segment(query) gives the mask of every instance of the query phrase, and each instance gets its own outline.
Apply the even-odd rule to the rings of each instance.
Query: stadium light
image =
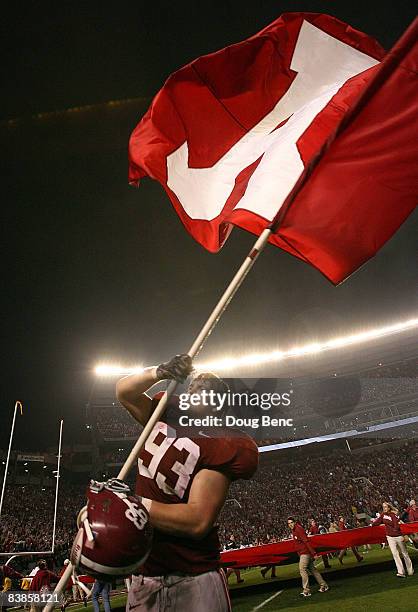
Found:
[[[272,363],[286,359],[306,356],[374,340],[379,338],[413,329],[418,327],[418,318],[405,321],[382,327],[376,328],[345,336],[338,337],[321,342],[311,343],[291,348],[287,351],[281,350],[274,350],[270,352],[249,354],[237,357],[228,356],[212,361],[194,364],[197,370],[223,371],[235,369],[244,366],[253,366],[261,364]],[[143,366],[125,367],[120,365],[105,364],[95,367],[96,375],[100,377],[126,375],[143,371]]]
[[[208,362],[195,364],[195,368],[199,370],[223,371],[233,369],[245,365],[256,365],[264,363],[273,363],[284,359],[301,357],[307,355],[311,355],[323,352],[337,348],[341,348],[372,340],[418,327],[418,319],[412,319],[407,321],[398,323],[391,325],[372,329],[359,333],[327,340],[322,343],[313,343],[292,348],[286,351],[273,351],[269,353],[259,354],[249,354],[242,357],[235,357],[231,356]]]
[[[137,366],[125,367],[120,365],[112,364],[101,364],[95,367],[95,371],[96,375],[100,377],[115,376],[124,375],[143,372],[144,368],[141,366]]]

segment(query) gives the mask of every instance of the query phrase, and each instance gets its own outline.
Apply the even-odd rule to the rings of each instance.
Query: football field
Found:
[[[404,579],[396,577],[396,569],[390,552],[387,548],[383,550],[378,546],[373,546],[372,550],[365,554],[362,562],[358,563],[350,550],[344,558],[344,564],[340,565],[336,558],[331,559],[331,569],[324,572],[322,561],[315,561],[316,565],[327,581],[330,588],[326,593],[319,593],[317,584],[311,576],[310,580],[312,596],[308,598],[301,597],[301,584],[297,564],[275,568],[278,578],[262,580],[259,568],[254,568],[242,573],[245,582],[241,585],[235,586],[235,576],[230,576],[233,610],[239,612],[262,611],[306,609],[330,612],[337,609],[344,612],[394,612],[418,609],[418,573]],[[408,546],[408,551],[416,568],[418,561],[418,551]]]
[[[418,574],[406,579],[396,578],[394,571],[386,571],[345,578],[342,572],[340,577],[329,581],[330,590],[325,593],[319,593],[316,586],[312,590],[312,597],[304,598],[299,595],[301,589],[296,586],[289,588],[282,588],[277,580],[276,587],[269,593],[244,595],[233,599],[233,610],[237,612],[255,612],[259,610],[266,612],[271,612],[275,610],[286,611],[305,609],[310,611],[333,612],[337,610],[341,612],[404,612],[418,609]]]
[[[404,612],[418,610],[418,551],[408,545],[408,551],[414,563],[416,572],[413,576],[405,578],[397,577],[394,563],[389,549],[381,550],[379,546],[374,546],[372,550],[364,555],[364,561],[358,564],[350,550],[341,566],[336,558],[331,559],[331,570],[323,571],[322,561],[316,561],[319,571],[325,576],[330,588],[326,593],[319,593],[316,583],[311,579],[312,596],[306,599],[300,595],[301,587],[297,564],[276,567],[277,579],[263,579],[260,574],[260,568],[253,568],[242,572],[243,584],[237,585],[235,575],[229,578],[233,612],[271,612],[277,610],[284,612],[302,610],[329,612]],[[120,593],[113,596],[111,602],[112,610],[125,610],[126,594]],[[92,606],[90,601],[86,606],[70,606],[66,609],[72,612],[92,612]]]

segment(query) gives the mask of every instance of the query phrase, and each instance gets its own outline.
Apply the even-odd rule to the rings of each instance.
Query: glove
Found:
[[[174,356],[170,361],[161,364],[157,367],[156,374],[158,380],[173,379],[179,382],[184,382],[193,369],[191,357],[187,354],[183,354]]]

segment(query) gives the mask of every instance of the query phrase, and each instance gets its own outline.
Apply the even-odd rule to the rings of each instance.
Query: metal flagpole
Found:
[[[266,228],[259,237],[217,304],[189,350],[188,353],[192,359],[197,356],[205,342],[218,322],[220,318],[253,265],[256,259],[266,245],[271,233],[271,228]],[[169,399],[174,392],[178,384],[177,381],[171,381],[167,389],[149,420],[143,430],[139,438],[130,453],[118,475],[118,479],[125,479],[136,460],[141,449],[160,417],[164,412]]]
[[[57,480],[56,484],[55,499],[54,515],[53,526],[52,551],[53,553],[55,549],[56,520],[57,518],[57,508],[59,488],[60,476],[61,449],[62,443],[63,420],[61,420],[60,425],[59,442],[58,449],[57,472],[56,476]]]
[[[259,236],[250,252],[247,256],[225,291],[196,338],[188,352],[192,359],[197,356],[205,342],[218,322],[223,313],[254,264],[256,259],[265,247],[272,232],[276,218]],[[177,381],[171,381],[168,387],[144,428],[119,473],[118,478],[123,480],[128,474],[136,460],[139,453],[146,441],[149,435],[165,410],[169,399],[174,392],[178,385]],[[70,562],[54,590],[54,594],[57,593],[59,597],[64,589],[66,584],[72,573],[73,567]],[[51,612],[53,604],[49,603],[44,607],[44,612]]]
[[[17,410],[19,407],[22,415],[22,405],[20,401],[16,401],[14,411],[10,436],[7,456],[4,476],[0,501],[0,518],[2,510],[3,503],[6,483],[8,471],[10,457],[14,431]]]

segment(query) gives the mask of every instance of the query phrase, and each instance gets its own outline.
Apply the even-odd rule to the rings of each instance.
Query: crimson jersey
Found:
[[[385,530],[387,536],[396,537],[403,535],[400,528],[399,517],[395,513],[390,511],[386,513],[382,512],[372,523],[373,526],[384,524]]]
[[[296,523],[292,531],[292,536],[295,541],[295,545],[296,551],[299,555],[307,554],[313,557],[315,556],[315,550],[311,544],[305,530],[300,523]]]
[[[410,506],[407,510],[409,521],[412,522],[418,521],[418,507],[413,508],[415,507]]]
[[[58,583],[59,577],[52,572],[46,569],[39,569],[33,578],[31,584],[31,588],[30,586],[31,591],[41,591],[42,587],[46,587],[51,588],[51,582]]]
[[[317,524],[316,522],[312,524],[311,524],[308,530],[308,533],[311,535],[315,535],[319,534],[319,529]]]
[[[139,455],[136,493],[146,498],[167,504],[187,503],[193,477],[202,469],[211,469],[221,472],[232,480],[251,478],[258,466],[258,448],[253,440],[243,432],[225,431],[225,437],[210,437],[202,431],[194,433],[192,437],[177,437],[174,429],[165,422],[158,421]],[[178,572],[189,574],[198,574],[219,568],[220,546],[217,531],[217,527],[213,527],[205,537],[199,541],[168,534],[155,529],[152,550],[142,570],[145,575],[155,576]],[[178,411],[178,398],[174,397],[170,400],[167,413]],[[154,409],[162,394],[157,394],[153,399]]]

